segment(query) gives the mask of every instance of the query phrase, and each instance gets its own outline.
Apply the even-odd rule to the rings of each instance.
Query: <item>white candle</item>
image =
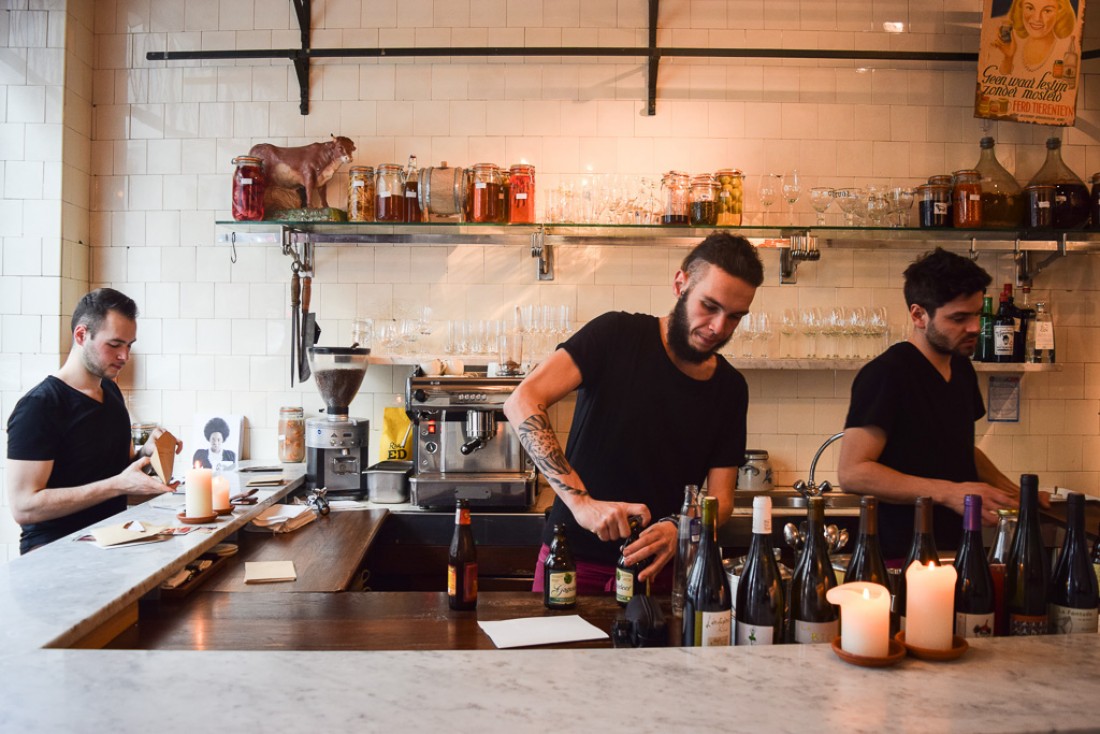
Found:
[[[212,480],[212,507],[214,511],[226,511],[231,509],[230,500],[230,482],[228,477],[222,474],[216,474]]]
[[[194,468],[186,471],[185,484],[185,513],[187,517],[207,517],[213,514],[212,505],[212,469]]]
[[[867,582],[850,582],[828,590],[826,595],[828,601],[841,607],[841,647],[846,652],[867,657],[887,657],[889,650],[890,594],[887,588],[879,584]]]
[[[957,573],[952,565],[938,566],[931,562],[925,567],[915,560],[906,571],[907,594],[905,640],[909,646],[937,650],[948,650],[952,648],[954,595]]]

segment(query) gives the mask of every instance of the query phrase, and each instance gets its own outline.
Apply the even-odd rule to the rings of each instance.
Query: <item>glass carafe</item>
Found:
[[[1061,141],[1057,138],[1049,138],[1046,144],[1048,152],[1046,160],[1038,172],[1034,175],[1029,184],[1048,184],[1056,187],[1052,219],[1054,229],[1079,229],[1086,226],[1089,218],[1090,202],[1089,190],[1081,179],[1063,162],[1061,154]]]
[[[1022,225],[1025,209],[1022,188],[1012,175],[999,163],[994,150],[994,139],[990,137],[983,137],[980,142],[981,150],[979,160],[974,168],[981,175],[981,198],[984,226],[996,228],[1016,228]]]

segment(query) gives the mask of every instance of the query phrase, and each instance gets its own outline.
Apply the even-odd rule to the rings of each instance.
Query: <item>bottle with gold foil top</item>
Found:
[[[980,175],[982,213],[984,226],[992,228],[1019,228],[1024,220],[1025,208],[1022,188],[1012,175],[999,163],[994,150],[994,138],[986,136],[980,140],[980,157],[974,168]]]
[[[1091,203],[1088,189],[1083,182],[1063,161],[1061,154],[1061,140],[1057,138],[1049,138],[1046,143],[1047,149],[1047,157],[1043,165],[1030,181],[1028,185],[1043,184],[1055,186],[1055,197],[1052,214],[1052,224],[1055,229],[1082,229],[1088,224]]]

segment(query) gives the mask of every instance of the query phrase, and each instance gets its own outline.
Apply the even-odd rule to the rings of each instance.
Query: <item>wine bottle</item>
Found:
[[[476,548],[470,523],[470,512],[467,500],[459,499],[456,504],[455,529],[448,555],[448,580],[447,590],[449,607],[453,610],[474,610],[477,605],[478,583],[477,579],[478,571]]]
[[[901,574],[897,577],[895,594],[892,598],[891,611],[897,621],[898,630],[905,630],[905,617],[907,588],[905,572],[914,561],[919,561],[921,565],[927,566],[930,562],[940,566],[938,552],[935,545],[932,524],[934,504],[931,497],[918,497],[915,502],[914,533],[910,548]]]
[[[955,590],[955,634],[963,638],[993,637],[995,602],[993,581],[983,545],[981,516],[982,499],[980,495],[967,494],[964,499],[964,530],[954,564],[957,574]]]
[[[862,496],[861,502],[859,534],[845,573],[844,579],[846,583],[857,581],[872,582],[890,588],[890,582],[881,551],[878,536],[878,521],[877,498],[870,496]]]
[[[718,500],[712,496],[703,500],[702,510],[703,530],[698,550],[689,574],[685,597],[682,632],[682,645],[687,646],[722,646],[731,644],[731,602],[729,585],[717,541],[717,522]]]
[[[559,523],[554,525],[554,536],[550,546],[549,553],[544,563],[544,606],[550,609],[572,609],[576,607],[577,588],[576,567],[565,533],[565,525]]]
[[[1013,362],[1021,363],[1026,361],[1026,349],[1029,343],[1034,343],[1034,321],[1036,317],[1036,311],[1031,307],[1030,298],[1030,286],[1024,284],[1021,288],[1021,302],[1015,305],[1015,317],[1017,328],[1014,343]],[[1006,283],[1006,288],[1010,287]]]
[[[754,645],[777,644],[782,642],[784,618],[784,598],[782,582],[772,543],[771,501],[770,497],[756,496],[753,500],[752,538],[748,555],[737,586],[735,624],[737,645]]]
[[[992,362],[994,358],[994,316],[991,296],[984,296],[980,319],[980,327],[979,338],[974,360],[980,362]]]
[[[651,558],[642,559],[633,564],[627,564],[625,554],[625,548],[638,540],[642,527],[642,517],[632,515],[629,519],[630,534],[621,547],[620,555],[616,567],[616,600],[620,606],[625,606],[636,593],[643,593],[648,594],[648,588],[643,592],[637,578],[641,571],[649,565]]]
[[[683,614],[684,598],[688,572],[693,561],[701,529],[701,522],[699,521],[698,486],[690,484],[685,486],[683,503],[678,521],[678,532],[677,551],[674,562],[673,586],[671,596],[671,608],[674,615],[679,616]]]
[[[1002,291],[999,308],[994,324],[994,341],[993,362],[1009,362],[1013,360],[1016,326],[1015,320],[1012,314],[1013,310],[1010,301],[1010,296]]]
[[[786,625],[786,638],[788,642],[801,643],[830,643],[839,633],[839,616],[837,608],[827,601],[826,592],[838,584],[829,558],[824,533],[824,497],[816,496],[808,499],[808,521],[804,545],[792,578]]]
[[[1088,557],[1084,526],[1085,496],[1078,493],[1070,493],[1067,498],[1067,511],[1066,532],[1061,553],[1053,574],[1048,599],[1048,612],[1051,634],[1096,633],[1098,620],[1098,595],[1097,580]]]
[[[1047,601],[1050,583],[1049,568],[1046,551],[1041,536],[1038,509],[1038,476],[1033,474],[1025,474],[1021,476],[1021,499],[1018,525],[1006,565],[1005,594],[1008,635],[1036,635],[1047,634],[1048,628]]]

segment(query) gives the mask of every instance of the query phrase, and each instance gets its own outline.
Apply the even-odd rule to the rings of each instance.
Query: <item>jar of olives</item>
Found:
[[[740,226],[742,222],[743,204],[743,173],[737,169],[720,169],[714,175],[717,187],[716,225],[721,226]]]

